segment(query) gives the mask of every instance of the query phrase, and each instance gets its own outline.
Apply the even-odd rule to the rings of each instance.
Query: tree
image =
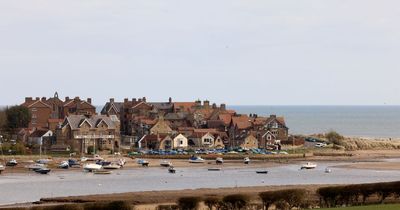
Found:
[[[250,200],[248,196],[243,194],[232,194],[234,195],[229,195],[224,197],[223,200],[224,203],[228,205],[231,209],[236,209],[238,210],[243,209],[247,206],[248,206]]]
[[[268,210],[271,205],[276,202],[276,193],[273,191],[265,191],[267,192],[263,192],[259,193],[259,197],[261,198],[263,205],[263,209]]]
[[[4,128],[5,128],[5,127],[7,124],[7,119],[5,109],[0,109],[0,130]]]
[[[333,131],[331,131],[326,134],[325,133],[325,138],[330,142],[337,145],[343,145],[344,142],[343,141],[344,137],[335,131],[331,130]]]
[[[29,123],[31,119],[31,114],[27,107],[20,106],[14,106],[6,110],[7,126],[8,129],[14,130],[18,128],[24,128],[28,127]]]
[[[208,197],[204,199],[204,204],[211,210],[214,208],[212,207],[216,207],[220,201],[221,200],[216,197]]]

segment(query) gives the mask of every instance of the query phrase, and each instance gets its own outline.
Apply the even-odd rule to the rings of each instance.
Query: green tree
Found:
[[[7,119],[5,109],[0,109],[0,132],[7,124]]]
[[[7,127],[9,129],[14,130],[18,128],[23,128],[28,127],[29,123],[31,119],[31,114],[27,107],[19,106],[13,106],[13,107],[6,109]]]
[[[180,210],[193,210],[197,209],[201,199],[197,197],[182,197],[178,199],[177,205],[178,205]]]

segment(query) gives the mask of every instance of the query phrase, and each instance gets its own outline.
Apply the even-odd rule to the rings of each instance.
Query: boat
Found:
[[[96,174],[102,174],[103,175],[110,174],[113,172],[111,171],[105,170],[99,169],[101,170],[94,170],[93,173]]]
[[[45,168],[45,165],[43,164],[37,163],[33,163],[35,164],[31,164],[26,167],[30,170],[36,170],[40,169]]]
[[[256,173],[259,174],[266,174],[269,172],[266,170],[257,170]]]
[[[168,169],[168,172],[171,173],[176,173],[176,171],[174,167],[172,166],[171,165]]]
[[[302,168],[300,169],[313,169],[317,167],[317,164],[309,162],[308,162],[300,167]]]
[[[96,164],[103,166],[106,166],[111,164],[111,162],[109,161],[102,160],[98,160],[97,159]]]
[[[50,159],[40,159],[36,161],[36,163],[41,164],[47,164],[53,160]]]
[[[250,158],[249,157],[245,157],[244,160],[244,164],[249,164],[250,162]]]
[[[80,164],[78,163],[79,162],[73,159],[69,159],[68,161],[69,167],[78,166],[80,166]]]
[[[164,160],[160,162],[160,166],[167,167],[173,166],[172,165],[172,163],[170,161]]]
[[[69,167],[69,162],[67,161],[63,161],[57,166],[60,168],[64,169],[68,169]]]
[[[87,157],[81,157],[80,160],[81,162],[85,162],[89,160],[88,159]]]
[[[121,158],[121,159],[118,160],[117,164],[121,166],[122,167],[126,164],[126,160]]]
[[[146,168],[149,164],[150,163],[146,160],[142,159],[138,159],[137,162],[139,164],[143,166],[146,166]]]
[[[1,164],[0,165],[0,174],[5,170],[5,166]]]
[[[10,166],[13,167],[17,165],[19,163],[14,159],[9,160],[6,164],[6,166]]]
[[[37,173],[44,174],[48,174],[51,170],[47,168],[41,168],[33,170]]]
[[[103,166],[104,169],[120,169],[121,167],[119,164],[115,163],[111,163],[111,164]]]
[[[202,158],[197,156],[193,156],[189,159],[189,163],[203,163],[206,161]]]
[[[208,171],[221,171],[221,168],[208,168]]]
[[[325,173],[331,173],[333,171],[331,169],[327,167],[325,170]]]
[[[84,170],[91,172],[91,171],[98,170],[99,170],[103,167],[100,165],[92,163],[87,163],[89,164],[86,164],[83,166]]]
[[[222,157],[218,157],[217,159],[216,157],[216,164],[223,164],[224,162],[223,158]]]

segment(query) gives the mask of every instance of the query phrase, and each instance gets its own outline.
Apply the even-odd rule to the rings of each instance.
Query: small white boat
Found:
[[[12,167],[18,165],[18,162],[14,159],[9,160],[6,164],[6,166],[11,166]]]
[[[218,157],[217,159],[216,157],[216,164],[223,164],[224,162],[223,158],[222,157]]]
[[[172,166],[171,165],[168,169],[168,172],[171,173],[176,173],[176,171],[174,167]]]
[[[80,160],[81,162],[85,162],[89,160],[88,159],[87,157],[81,157]]]
[[[69,167],[69,162],[67,161],[63,161],[57,166],[60,168],[64,169],[68,169]]]
[[[5,170],[5,166],[1,164],[0,165],[0,174]]]
[[[315,169],[317,166],[317,164],[309,162],[307,162],[307,163],[302,165],[301,168],[302,169]]]
[[[331,173],[333,171],[331,169],[327,167],[325,170],[325,173]]]
[[[116,169],[120,169],[122,167],[118,164],[116,163],[112,163],[110,164],[102,167],[105,169],[114,169],[112,170]]]
[[[29,165],[26,167],[30,170],[36,170],[40,169],[45,168],[45,165],[43,164],[38,163],[34,163],[34,164]]]
[[[249,164],[250,162],[250,158],[249,157],[245,157],[244,160],[244,164]]]
[[[173,166],[172,165],[172,163],[170,161],[164,160],[160,162],[160,166],[167,167]]]
[[[189,159],[189,163],[203,163],[206,161],[202,158],[197,156],[193,156]]]
[[[89,171],[99,170],[103,167],[102,166],[97,164],[91,163],[87,164],[86,163],[83,167],[83,169]]]
[[[53,160],[50,159],[40,159],[36,161],[36,163],[41,164],[47,164]]]

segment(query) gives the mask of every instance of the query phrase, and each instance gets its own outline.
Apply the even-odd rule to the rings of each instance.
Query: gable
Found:
[[[88,120],[86,119],[85,119],[79,124],[79,128],[91,128],[92,126]]]
[[[37,101],[29,105],[28,108],[51,108],[51,106],[45,103],[40,100],[37,100]]]

